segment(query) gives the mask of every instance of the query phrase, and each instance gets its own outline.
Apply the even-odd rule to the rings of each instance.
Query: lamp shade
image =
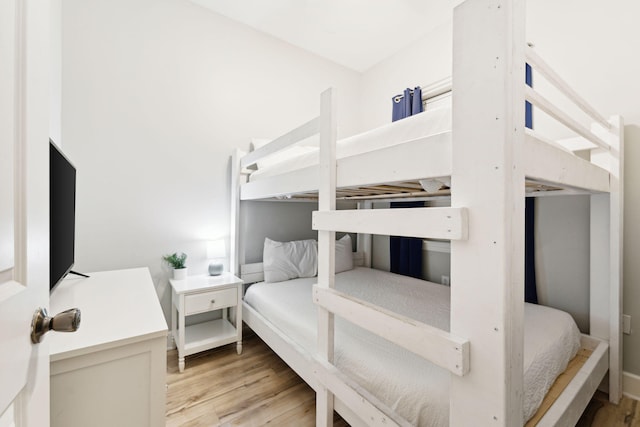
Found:
[[[207,242],[207,259],[211,259],[224,258],[226,255],[226,251],[225,244],[224,240],[220,239],[219,240],[215,240]]]

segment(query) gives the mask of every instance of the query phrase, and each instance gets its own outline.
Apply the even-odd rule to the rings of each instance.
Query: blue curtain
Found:
[[[395,236],[390,236],[390,272],[417,278],[422,278],[422,238]],[[393,202],[390,207],[393,208],[405,208],[424,207],[424,202]]]
[[[418,278],[422,278],[422,239],[412,237],[390,236],[390,272]],[[420,86],[413,89],[406,88],[403,93],[395,96],[392,99],[393,108],[392,113],[392,121],[396,121],[424,111],[423,110],[421,91]],[[390,207],[395,208],[423,207],[425,202],[393,202]]]
[[[393,107],[392,112],[392,121],[396,121],[424,111],[423,110],[421,91],[421,87],[415,87],[414,89],[406,88],[404,92],[393,97],[392,100]]]
[[[525,295],[525,302],[538,304],[535,268],[535,242],[534,238],[535,206],[535,197],[530,197],[525,200]],[[528,129],[533,129],[533,118],[532,105],[527,101],[525,101],[525,124]],[[525,73],[525,78],[526,84],[532,87],[532,70],[529,64],[526,64]]]

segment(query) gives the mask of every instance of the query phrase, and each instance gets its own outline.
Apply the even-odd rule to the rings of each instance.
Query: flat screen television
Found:
[[[75,244],[75,212],[76,190],[76,168],[50,139],[50,174],[49,178],[50,196],[50,291],[70,272],[74,264],[75,256],[74,248]]]

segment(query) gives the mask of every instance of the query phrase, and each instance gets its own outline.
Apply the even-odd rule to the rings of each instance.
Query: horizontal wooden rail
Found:
[[[584,189],[590,192],[611,192],[611,185],[609,172],[600,166],[590,162],[582,160],[576,162],[576,156],[570,153],[559,150],[551,145],[545,140],[539,139],[536,134],[526,133],[522,156],[528,160],[525,164],[525,176],[538,182],[576,189]]]
[[[468,340],[456,337],[445,331],[374,305],[365,301],[350,296],[335,290],[314,285],[313,290],[313,299],[316,304],[337,315],[395,344],[400,346],[449,371],[459,376],[465,375],[469,370],[469,344]]]
[[[330,363],[316,359],[312,369],[317,380],[328,389],[341,401],[355,413],[359,415],[367,426],[391,427],[396,426],[408,427],[412,425],[406,421],[386,414],[393,414],[393,410],[356,383]]]
[[[279,137],[262,147],[249,153],[241,159],[241,168],[245,168],[254,164],[260,159],[275,153],[287,147],[314,135],[319,133],[319,127],[320,121],[318,116],[308,122]]]
[[[608,151],[610,147],[607,143],[593,133],[550,102],[548,100],[528,86],[525,86],[525,99],[572,130],[581,136],[597,145],[598,147]]]
[[[408,208],[386,209],[322,211],[314,211],[312,215],[312,229],[317,230],[322,230],[389,235],[456,240],[466,240],[468,235],[468,216],[466,208],[435,208]]]
[[[450,75],[449,77],[439,80],[427,86],[421,87],[421,97],[423,101],[433,98],[451,91],[452,89],[452,78]]]
[[[611,129],[611,124],[574,90],[537,54],[533,48],[527,46],[525,50],[526,61],[538,72],[544,76],[547,80],[584,112],[606,129]]]

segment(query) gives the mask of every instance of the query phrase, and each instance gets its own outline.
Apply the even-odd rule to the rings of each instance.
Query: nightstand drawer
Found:
[[[190,295],[185,296],[185,314],[187,315],[204,311],[214,310],[216,309],[237,305],[237,288],[232,288],[207,292]]]

